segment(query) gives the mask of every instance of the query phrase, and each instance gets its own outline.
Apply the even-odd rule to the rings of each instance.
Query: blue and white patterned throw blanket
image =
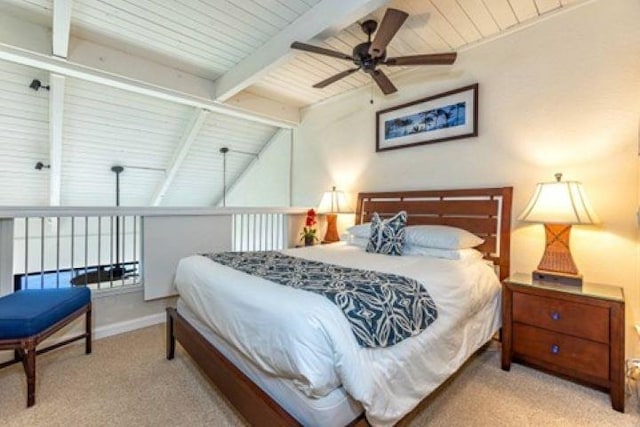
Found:
[[[434,302],[426,290],[416,280],[393,274],[349,268],[285,255],[274,251],[261,252],[227,252],[204,255],[213,261],[251,275],[260,277],[278,284],[312,292],[325,296],[343,311],[360,346],[367,347],[387,347],[418,334],[437,319],[437,312]]]

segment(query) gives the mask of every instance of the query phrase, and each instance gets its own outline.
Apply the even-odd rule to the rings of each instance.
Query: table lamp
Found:
[[[551,281],[565,284],[582,286],[582,275],[580,275],[572,257],[569,243],[571,227],[575,224],[595,224],[599,221],[588,200],[580,182],[572,181],[561,181],[562,173],[556,173],[556,182],[548,182],[538,183],[534,194],[519,219],[521,221],[539,223],[544,223],[546,241],[544,254],[537,268],[533,273],[533,280]]]
[[[337,191],[335,185],[332,190],[324,193],[318,208],[318,213],[322,213],[326,214],[327,222],[327,227],[323,242],[324,243],[331,243],[340,241],[337,228],[337,214],[344,213],[351,213],[344,191]]]

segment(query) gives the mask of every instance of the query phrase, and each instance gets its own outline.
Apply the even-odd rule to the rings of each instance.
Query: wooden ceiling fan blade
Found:
[[[374,80],[384,94],[387,95],[396,92],[397,88],[393,84],[383,72],[379,70],[376,70],[370,74]]]
[[[369,54],[375,58],[379,57],[383,55],[387,46],[408,17],[408,14],[398,9],[389,8],[386,11],[382,21],[373,41],[369,49]]]
[[[346,77],[355,72],[359,70],[361,68],[355,68],[347,70],[346,70],[333,76],[318,83],[312,86],[315,88],[323,88],[341,79]]]
[[[389,58],[383,63],[388,66],[431,65],[449,65],[454,63],[457,57],[457,53],[453,52],[451,53],[429,54],[408,56]]]
[[[320,47],[299,42],[293,42],[290,47],[294,49],[314,53],[320,54],[340,59],[353,60],[352,56],[339,52],[324,48]]]

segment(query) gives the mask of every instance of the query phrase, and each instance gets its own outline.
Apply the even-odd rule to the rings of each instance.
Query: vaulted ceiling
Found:
[[[220,147],[225,146],[244,152],[259,153],[280,127],[296,127],[300,108],[371,84],[370,76],[357,72],[321,90],[312,85],[351,67],[351,62],[290,50],[291,41],[301,41],[350,54],[355,45],[367,40],[358,23],[371,18],[380,21],[388,6],[403,10],[411,15],[388,46],[389,56],[462,51],[580,4],[581,0],[125,0],[0,0],[0,150],[7,165],[0,168],[0,179],[29,190],[1,193],[0,204],[38,204],[55,203],[79,205],[111,204],[111,200],[99,195],[113,193],[113,175],[108,168],[116,163],[130,166],[124,176],[124,204],[208,205],[217,201],[222,191]],[[229,161],[228,180],[236,179],[253,159],[245,157]],[[34,92],[27,87],[33,77],[52,84],[52,92]],[[51,171],[34,171],[33,163],[53,158]],[[382,67],[390,77],[407,71],[404,67]],[[50,71],[61,77],[48,77]]]

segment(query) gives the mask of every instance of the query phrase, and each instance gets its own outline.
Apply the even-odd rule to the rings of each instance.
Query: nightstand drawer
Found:
[[[607,308],[532,295],[518,292],[513,292],[513,320],[518,322],[604,343],[609,343],[609,312]]]
[[[513,349],[514,353],[534,359],[542,363],[552,365],[561,372],[565,369],[605,380],[609,380],[609,346],[604,344],[569,336],[522,324],[513,324]]]

